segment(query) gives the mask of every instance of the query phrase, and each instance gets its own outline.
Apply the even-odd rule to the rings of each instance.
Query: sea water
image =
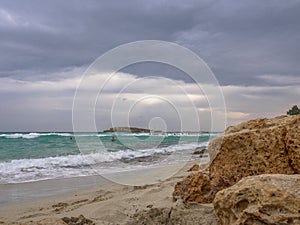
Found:
[[[30,133],[5,133],[0,133],[0,184],[16,183],[20,183],[51,179],[85,176],[111,172],[127,171],[150,167],[156,165],[170,164],[182,161],[187,161],[191,159],[193,151],[198,147],[206,147],[210,139],[218,134],[200,133],[109,133],[73,133],[69,132],[61,133],[54,132]],[[112,136],[116,138],[112,142]]]

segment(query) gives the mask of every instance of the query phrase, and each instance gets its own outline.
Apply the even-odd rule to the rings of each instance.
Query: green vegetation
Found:
[[[296,115],[300,114],[300,110],[297,105],[294,105],[287,113],[287,115]]]

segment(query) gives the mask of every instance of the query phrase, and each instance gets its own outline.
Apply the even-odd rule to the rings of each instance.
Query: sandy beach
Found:
[[[81,215],[97,224],[216,224],[212,205],[208,204],[184,206],[181,202],[174,202],[172,198],[172,193],[176,183],[192,172],[186,172],[193,164],[201,162],[194,161],[186,164],[178,173],[162,182],[150,185],[134,186],[121,185],[104,179],[99,176],[75,178],[60,180],[51,180],[25,184],[12,185],[6,189],[1,187],[2,192],[1,194],[3,202],[0,207],[0,224],[44,224],[36,222],[49,218],[77,217]],[[7,202],[3,198],[5,195],[11,201]],[[12,191],[18,196],[12,196]],[[50,196],[44,196],[47,191]],[[201,168],[206,166],[202,163]],[[162,172],[165,168],[160,168]],[[144,179],[148,179],[145,175]]]

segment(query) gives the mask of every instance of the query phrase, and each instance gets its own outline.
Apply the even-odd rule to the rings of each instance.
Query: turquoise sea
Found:
[[[99,173],[113,171],[120,171],[132,169],[137,169],[154,165],[168,164],[191,159],[193,151],[198,147],[207,146],[210,139],[218,134],[186,133],[104,133],[75,133],[70,132],[62,133],[53,132],[53,133],[42,132],[38,133],[30,132],[25,133],[7,132],[5,133],[0,133],[0,183],[19,183],[50,179],[94,175],[96,170]],[[116,138],[112,142],[112,136]]]

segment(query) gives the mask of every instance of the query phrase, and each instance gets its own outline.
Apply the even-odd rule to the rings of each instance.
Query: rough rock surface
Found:
[[[300,141],[299,137],[300,115],[298,116],[282,116],[271,119],[258,119],[249,121],[227,129],[224,135],[219,137],[212,141],[209,147],[209,152],[212,159],[210,166],[211,184],[221,190],[234,184],[244,177],[253,175],[266,174],[293,174],[298,173],[300,162]]]
[[[197,147],[193,153],[195,155],[202,155],[207,152],[207,149],[204,147]]]
[[[197,174],[191,175],[184,180],[176,185],[173,195],[175,201],[180,195],[184,202],[191,201],[206,203],[211,199],[212,200],[217,192],[233,185],[244,177],[263,174],[296,174],[300,173],[300,134],[299,130],[300,124],[300,115],[294,116],[282,116],[270,119],[257,119],[242,123],[236,126],[228,127],[224,134],[216,138],[210,142],[208,149],[210,156],[210,164],[205,176],[200,172]]]
[[[270,224],[300,224],[300,175],[264,174],[265,175],[251,176],[244,178],[236,184],[217,193],[213,203],[218,220],[221,225],[244,225],[249,224],[253,225]]]
[[[193,171],[199,171],[200,167],[199,164],[194,164],[189,170],[188,168],[188,172]]]
[[[208,171],[204,171],[194,174],[192,174],[187,177],[182,181],[178,182],[175,186],[175,188],[173,194],[173,199],[175,200],[182,199],[184,203],[189,202],[207,203],[211,203],[213,199],[212,198],[213,194],[211,193],[212,191]]]
[[[198,204],[193,207],[187,208],[182,208],[178,207],[174,208],[153,208],[149,210],[142,210],[133,215],[131,219],[126,225],[156,225],[160,224],[169,225],[193,225],[197,224],[206,225],[217,225],[216,217],[214,211],[212,204],[202,205]]]
[[[63,221],[69,225],[94,225],[95,223],[91,220],[86,218],[82,215],[81,215],[77,217],[66,217],[62,218]]]

